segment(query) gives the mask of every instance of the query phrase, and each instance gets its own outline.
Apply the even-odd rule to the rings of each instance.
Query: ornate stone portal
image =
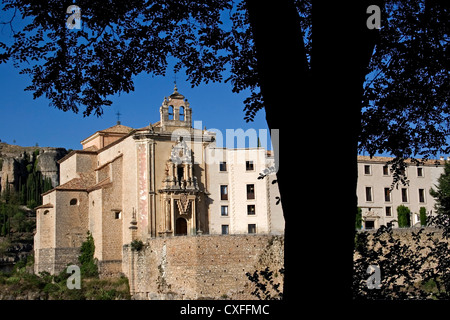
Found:
[[[192,152],[181,136],[177,143],[172,149],[170,159],[166,161],[165,172],[165,177],[163,181],[164,188],[159,190],[162,195],[162,206],[164,214],[164,218],[160,226],[159,235],[163,236],[168,235],[193,235],[202,233],[196,221],[196,206],[199,190],[196,178],[193,173],[193,156]]]

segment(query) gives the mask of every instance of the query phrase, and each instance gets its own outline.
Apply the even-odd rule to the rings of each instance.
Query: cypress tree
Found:
[[[362,209],[358,207],[357,209],[357,213],[355,222],[355,226],[356,230],[360,230],[362,227]]]
[[[426,209],[425,207],[420,207],[419,213],[421,226],[426,226],[427,222]]]
[[[430,195],[434,197],[436,202],[435,207],[438,214],[443,214],[450,215],[450,162],[445,161],[444,171],[438,179],[437,181],[437,185],[435,185],[436,189],[432,188],[429,190]]]
[[[397,207],[398,225],[400,227],[410,227],[410,209],[407,207],[403,205],[401,205]]]

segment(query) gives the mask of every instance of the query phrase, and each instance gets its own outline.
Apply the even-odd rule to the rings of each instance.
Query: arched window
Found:
[[[47,215],[49,212],[49,210],[45,210],[43,213],[43,215]]]
[[[70,200],[70,205],[72,205],[70,206],[77,205],[78,202],[76,198],[74,198]]]
[[[168,111],[168,120],[173,120],[174,118],[174,110],[173,106],[169,106]]]
[[[179,112],[179,117],[180,121],[184,121],[185,119],[184,106],[181,106]]]

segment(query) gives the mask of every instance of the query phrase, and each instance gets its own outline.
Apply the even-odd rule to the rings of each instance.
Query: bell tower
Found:
[[[168,100],[166,96],[160,108],[160,123],[163,131],[171,131],[174,129],[181,127],[188,128],[192,128],[192,110],[187,99],[183,95],[178,92],[176,83],[174,87],[174,92],[170,95]]]

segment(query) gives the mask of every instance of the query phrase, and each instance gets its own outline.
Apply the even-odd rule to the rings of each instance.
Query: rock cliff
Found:
[[[59,170],[57,161],[66,155],[68,152],[65,148],[43,147],[23,147],[15,145],[10,145],[0,141],[0,192],[6,188],[8,182],[12,190],[18,190],[20,177],[26,177],[27,171],[26,165],[28,160],[33,158],[34,153],[36,156],[37,166],[42,175],[51,179],[53,187],[57,186],[59,183]]]

